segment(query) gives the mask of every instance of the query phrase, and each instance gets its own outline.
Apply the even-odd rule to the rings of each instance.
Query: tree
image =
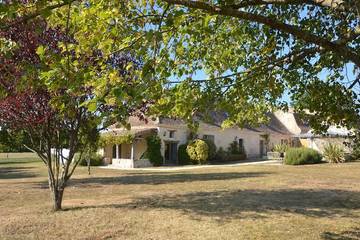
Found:
[[[179,115],[189,120],[196,111],[209,112],[214,109],[224,110],[230,115],[226,125],[254,123],[266,121],[264,113],[275,108],[287,109],[289,104],[280,99],[285,93],[289,95],[294,105],[295,110],[302,113],[316,129],[323,131],[331,124],[345,125],[351,128],[359,123],[360,57],[360,25],[359,2],[354,0],[323,1],[311,0],[222,0],[206,1],[184,0],[159,0],[145,3],[142,7],[137,4],[136,11],[140,11],[138,23],[145,38],[141,41],[132,41],[130,45],[138,47],[142,51],[142,46],[149,48],[149,62],[156,78],[163,80],[171,90],[173,96],[164,96],[159,108],[159,112],[166,108],[170,114]],[[209,76],[205,79],[194,79],[193,76],[201,69]],[[353,72],[353,77],[348,78],[347,74],[348,70]]]
[[[285,93],[289,96],[296,111],[301,113],[316,130],[323,131],[331,124],[338,124],[350,127],[356,126],[359,120],[359,58],[359,2],[355,0],[224,0],[205,1],[185,0],[155,0],[138,2],[128,1],[118,4],[119,8],[108,16],[108,10],[117,4],[109,2],[86,1],[84,4],[89,11],[96,9],[106,24],[110,22],[111,27],[122,31],[112,31],[112,36],[119,40],[117,47],[130,52],[144,62],[141,77],[146,81],[152,81],[153,97],[157,100],[152,109],[153,113],[180,117],[192,124],[195,113],[202,112],[205,116],[211,114],[212,110],[220,110],[228,112],[228,119],[223,126],[254,124],[266,122],[265,112],[280,108],[286,110],[289,106],[289,102],[281,100]],[[32,4],[33,8],[25,8],[11,0],[12,4],[4,4],[0,6],[6,10],[2,20],[3,29],[13,26],[6,21],[14,15],[21,15],[17,22],[23,22],[41,15],[48,15],[71,3],[79,5],[80,1],[39,1]],[[83,26],[96,25],[91,15],[82,15],[77,24]],[[208,76],[203,79],[193,78],[201,70]],[[347,76],[352,69],[352,77]],[[109,34],[105,30],[101,34]]]
[[[100,130],[117,121],[125,125],[128,117],[132,115],[143,117],[148,108],[147,94],[149,86],[136,77],[136,73],[141,70],[141,63],[125,51],[121,51],[115,39],[114,34],[119,26],[109,27],[108,23],[111,18],[111,14],[119,8],[117,4],[103,5],[94,3],[90,6],[65,0],[56,10],[56,14],[34,15],[30,18],[25,17],[26,22],[22,16],[8,19],[7,27],[0,30],[1,49],[0,62],[0,127],[6,129],[11,133],[23,132],[32,140],[26,147],[37,153],[48,169],[49,187],[51,191],[55,210],[61,210],[64,191],[79,162],[74,159],[75,152],[81,154],[98,136]],[[15,6],[30,11],[37,8],[37,3],[11,1],[1,3],[1,7]],[[102,11],[101,17],[97,15],[100,7]],[[62,149],[68,149],[67,155]]]
[[[0,152],[29,152],[29,150],[24,147],[24,144],[28,144],[31,140],[21,131],[15,134],[9,134],[9,132],[5,129],[1,129],[0,132]]]

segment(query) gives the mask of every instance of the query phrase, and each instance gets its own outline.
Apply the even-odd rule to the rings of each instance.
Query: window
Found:
[[[286,139],[281,139],[281,144],[288,145],[288,140]]]
[[[239,143],[239,151],[242,153],[244,153],[244,142],[242,138],[241,137],[238,141]]]
[[[175,136],[175,131],[174,130],[170,130],[169,133],[169,138],[174,138]]]
[[[205,140],[209,140],[210,141],[215,142],[215,138],[214,135],[203,135],[203,139]]]

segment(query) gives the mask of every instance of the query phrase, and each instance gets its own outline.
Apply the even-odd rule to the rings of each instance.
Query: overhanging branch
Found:
[[[57,9],[72,3],[73,2],[77,1],[75,0],[67,0],[60,3],[54,5],[48,6],[42,9],[35,12],[21,17],[19,20],[12,22],[8,24],[3,24],[5,25],[0,26],[0,30],[6,30],[14,26],[19,24],[24,23],[39,16],[44,13],[50,11]]]
[[[201,2],[193,0],[163,0],[170,4],[177,5],[181,5],[190,8],[195,9],[202,10],[210,14],[227,16],[258,23],[263,24],[272,28],[292,35],[306,42],[314,44],[321,47],[330,52],[334,52],[346,60],[354,63],[358,66],[360,66],[360,56],[350,48],[343,44],[337,42],[333,42],[325,38],[311,33],[296,26],[284,23],[273,18],[256,14],[250,13],[243,11],[230,7],[226,7],[214,5],[205,2]]]

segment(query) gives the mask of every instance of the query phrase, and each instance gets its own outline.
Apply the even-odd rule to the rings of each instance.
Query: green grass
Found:
[[[26,162],[18,162],[0,165],[0,239],[161,239],[353,239],[360,239],[360,163],[330,164],[299,166],[271,166],[267,165],[209,168],[186,170],[177,172],[124,171],[92,168],[92,175],[88,177],[86,167],[80,167],[65,192],[64,201],[64,211],[55,213],[51,212],[51,205],[46,179],[46,169],[40,162],[30,160]]]

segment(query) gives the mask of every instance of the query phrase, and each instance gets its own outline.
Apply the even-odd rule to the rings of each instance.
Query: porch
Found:
[[[113,136],[133,136],[133,140],[129,143],[126,142],[122,143],[114,143],[106,145],[104,149],[104,155],[106,163],[114,167],[119,168],[125,168],[127,169],[132,168],[136,168],[151,167],[152,165],[145,155],[147,147],[146,137],[157,133],[156,129],[153,128],[149,129],[142,129],[122,130],[112,131]]]

